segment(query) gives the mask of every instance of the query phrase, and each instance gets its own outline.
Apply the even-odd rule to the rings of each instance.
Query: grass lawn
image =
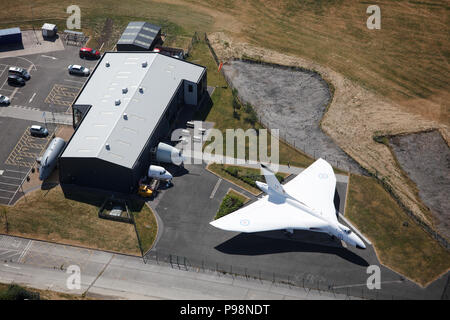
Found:
[[[259,169],[250,168],[239,166],[213,163],[208,165],[208,169],[216,174],[241,187],[251,193],[258,196],[262,191],[256,186],[255,181],[265,182],[265,177],[261,173]],[[282,173],[277,173],[276,175],[279,181],[284,180],[290,174]]]
[[[134,227],[130,224],[111,221],[98,218],[98,207],[93,205],[79,202],[65,198],[62,189],[58,186],[50,190],[37,190],[28,194],[16,203],[15,207],[0,206],[0,233],[21,236],[48,241],[76,245],[103,250],[107,250],[130,254],[139,255],[140,252]],[[8,228],[6,228],[5,212],[7,218]]]
[[[158,228],[155,216],[151,208],[146,205],[145,204],[140,212],[132,212],[136,224],[136,228],[141,242],[142,249],[144,254],[151,248],[156,238],[157,232],[157,228]]]
[[[223,31],[251,44],[307,58],[329,67],[357,83],[397,102],[407,110],[448,123],[449,119],[445,103],[448,99],[448,71],[449,43],[447,18],[449,6],[443,1],[411,1],[403,0],[380,3],[382,22],[381,30],[369,30],[366,25],[368,3],[361,1],[324,1],[308,0],[302,1],[282,0],[278,1],[242,0],[225,1],[219,0],[171,1],[131,0],[127,1],[111,0],[79,0],[75,3],[81,8],[81,31],[95,36],[102,31],[107,16],[114,21],[113,29],[122,31],[127,21],[144,20],[163,26],[163,31],[168,34],[168,43],[180,43],[172,36],[191,34],[195,31],[204,32]],[[23,30],[31,27],[40,28],[44,22],[56,23],[59,31],[66,29],[67,7],[73,3],[68,0],[35,0],[22,2],[4,1],[2,9],[5,15],[0,24],[1,28],[20,26]],[[111,47],[112,41],[104,47]]]
[[[413,220],[406,215],[394,200],[375,179],[351,174],[346,212],[346,216],[356,225],[358,229],[372,241],[376,249],[378,256],[382,263],[409,278],[421,284],[425,285],[450,268],[450,253],[440,245],[417,225]],[[408,226],[404,226],[405,221]]]
[[[215,220],[220,218],[228,214],[237,210],[242,207],[245,203],[249,201],[249,198],[248,198],[242,194],[232,189],[230,189],[227,193],[223,199],[218,211],[214,219]]]

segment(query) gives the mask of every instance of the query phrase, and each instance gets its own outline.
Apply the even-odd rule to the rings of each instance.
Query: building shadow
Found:
[[[140,212],[145,203],[145,199],[133,194],[124,194],[111,192],[97,189],[89,188],[85,188],[70,184],[61,184],[61,187],[64,194],[65,198],[79,202],[84,203],[95,206],[100,208],[104,203],[108,199],[112,200],[116,199],[119,201],[125,201],[130,211]]]
[[[24,49],[24,47],[22,43],[18,43],[16,44],[12,44],[0,45],[0,52],[5,52],[9,51],[22,50]]]
[[[59,183],[55,182],[50,182],[44,181],[41,185],[41,190],[50,190],[59,185]]]
[[[192,120],[205,121],[213,105],[213,102],[211,98],[209,93],[205,93],[204,97],[199,107],[195,112],[192,118]]]
[[[215,247],[215,249],[225,254],[240,255],[254,256],[278,253],[297,252],[311,252],[329,254],[338,256],[354,264],[361,266],[369,266],[369,263],[365,259],[340,245],[326,245],[319,242],[314,243],[301,241],[297,241],[286,239],[285,240],[266,237],[263,233],[241,233]],[[325,240],[328,236],[327,235],[323,235]],[[281,235],[281,231],[278,231]]]
[[[60,37],[57,33],[55,36],[49,37],[43,36],[43,40],[47,42],[56,42]]]

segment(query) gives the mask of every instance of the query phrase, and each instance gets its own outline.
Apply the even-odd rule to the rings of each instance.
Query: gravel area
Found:
[[[390,144],[402,168],[417,186],[419,190],[419,195],[424,204],[432,211],[433,215],[436,219],[436,225],[439,232],[448,239],[450,239],[450,203],[449,199],[450,185],[450,150],[438,131],[431,131],[431,132],[403,135],[390,138]]]
[[[223,65],[224,73],[231,83],[238,91],[239,97],[243,103],[250,103],[255,109],[262,123],[272,129],[276,128],[280,129],[280,136],[292,145],[313,157],[317,158],[321,157],[327,160],[334,166],[356,173],[364,173],[359,165],[342,151],[319,127],[320,122],[325,112],[326,107],[331,99],[331,94],[327,84],[317,73],[286,67],[255,63],[239,60],[235,60]]]

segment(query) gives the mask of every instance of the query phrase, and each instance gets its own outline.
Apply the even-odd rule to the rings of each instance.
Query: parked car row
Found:
[[[31,77],[27,70],[24,69],[19,67],[10,67],[8,70],[8,78],[7,80],[9,84],[13,85],[17,85],[21,86],[25,85],[26,81],[30,80],[32,78]]]

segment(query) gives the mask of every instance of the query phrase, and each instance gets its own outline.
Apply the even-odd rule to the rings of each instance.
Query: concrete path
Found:
[[[202,161],[206,163],[213,163],[211,162],[230,164],[256,169],[260,169],[260,164],[253,161],[249,161],[245,160],[232,158],[226,156],[218,157],[209,154],[196,151],[192,151],[190,154],[183,152],[183,156],[184,156],[194,164],[200,164]],[[297,175],[302,172],[306,168],[301,168],[292,166],[282,165],[280,164],[277,171],[280,172],[292,174]],[[348,175],[336,174],[336,178],[337,182],[348,183],[349,179]]]
[[[35,31],[29,30],[22,31],[22,46],[18,46],[2,47],[2,50],[0,52],[0,58],[22,56],[40,53],[44,53],[57,51],[64,50],[64,45],[62,41],[59,37],[50,41],[43,39],[42,32],[40,29],[36,29]]]
[[[0,107],[0,117],[8,117],[12,118],[32,121],[42,123],[70,124],[72,124],[72,114],[66,113],[55,113],[45,112],[45,121],[44,118],[44,112],[36,108],[30,107],[20,106],[15,105],[11,106],[5,107]]]

